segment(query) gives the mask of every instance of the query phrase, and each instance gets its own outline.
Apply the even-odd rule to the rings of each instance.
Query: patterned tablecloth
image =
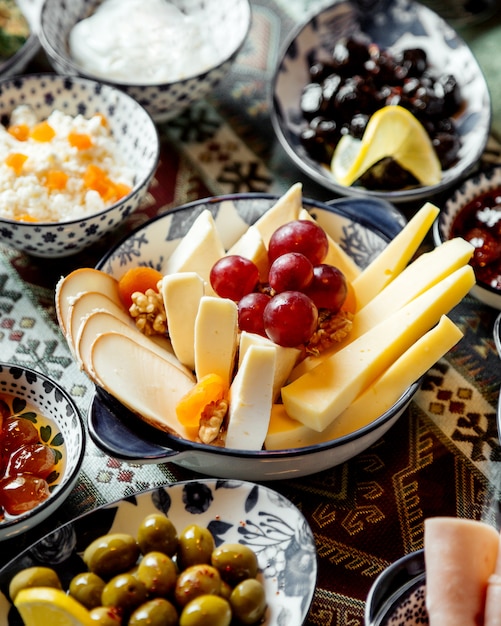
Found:
[[[422,547],[423,519],[438,514],[497,520],[501,454],[494,412],[501,380],[501,365],[491,336],[496,312],[468,297],[450,315],[465,333],[464,339],[429,372],[409,409],[389,432],[364,453],[334,469],[306,478],[275,482],[270,485],[289,498],[305,515],[314,533],[318,551],[318,584],[307,624],[362,626],[365,596],[376,576],[396,558]],[[268,109],[269,81],[281,42],[292,26],[319,3],[302,0],[253,1],[253,23],[250,36],[233,70],[208,101],[201,102],[159,130],[162,138],[161,163],[145,204],[120,231],[87,252],[64,261],[39,261],[0,245],[0,360],[31,366],[55,378],[71,393],[85,417],[92,395],[92,385],[77,368],[54,320],[53,288],[58,278],[78,266],[93,266],[110,245],[130,229],[155,214],[200,197],[223,192],[266,191],[281,193],[298,180],[303,182],[305,196],[325,200],[332,196],[300,174],[274,139]],[[48,529],[79,514],[116,499],[171,481],[193,478],[193,474],[174,465],[130,465],[105,456],[89,441],[80,479],[65,505],[40,527],[13,542],[2,542],[0,564]],[[501,118],[492,47],[499,46],[500,20],[464,33],[484,68],[493,94],[493,133],[484,162],[498,161]],[[34,67],[47,64],[41,54]]]

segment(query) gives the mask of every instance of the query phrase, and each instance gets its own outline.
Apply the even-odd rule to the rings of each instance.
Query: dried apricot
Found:
[[[121,301],[128,310],[132,304],[132,294],[135,292],[145,293],[147,289],[152,289],[158,291],[157,286],[158,282],[163,278],[163,274],[157,270],[153,268],[145,266],[140,266],[129,269],[119,281],[118,286]]]

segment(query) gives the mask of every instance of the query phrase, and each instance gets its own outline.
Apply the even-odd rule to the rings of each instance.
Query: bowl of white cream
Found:
[[[157,122],[164,121],[176,116],[192,103],[206,95],[228,71],[244,43],[250,27],[251,15],[249,0],[173,0],[169,3],[164,0],[82,0],[74,0],[70,3],[59,0],[45,0],[41,10],[40,41],[54,70],[63,75],[79,75],[117,86],[139,101]]]

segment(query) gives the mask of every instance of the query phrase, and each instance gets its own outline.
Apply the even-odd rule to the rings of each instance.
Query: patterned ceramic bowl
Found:
[[[112,134],[125,161],[134,173],[134,185],[131,193],[109,207],[89,217],[56,222],[39,222],[17,221],[0,217],[0,241],[34,256],[52,258],[72,255],[98,241],[106,234],[120,226],[124,219],[136,210],[147,192],[148,186],[155,172],[159,156],[159,140],[156,128],[150,116],[135,100],[114,87],[79,77],[65,77],[54,74],[35,74],[10,78],[0,81],[0,121],[6,125],[13,110],[17,105],[30,104],[41,121],[56,109],[73,116],[80,114],[87,117],[100,113],[105,115]]]
[[[466,180],[452,195],[445,203],[443,208],[433,226],[433,238],[436,246],[451,237],[451,229],[455,220],[462,209],[469,207],[478,200],[479,204],[478,208],[487,206],[487,211],[484,210],[486,220],[490,220],[489,214],[495,218],[490,232],[494,237],[494,243],[499,249],[499,226],[498,217],[501,213],[501,167],[495,167],[490,170],[474,176]],[[470,292],[477,300],[494,308],[501,310],[501,254],[498,249],[494,259],[482,269],[482,277],[476,269],[477,282]],[[477,246],[481,243],[478,233],[473,241]],[[492,204],[496,205],[493,200],[497,197],[497,209],[491,212]],[[481,198],[487,194],[489,204],[485,205]],[[492,247],[488,241],[487,246]]]
[[[157,122],[164,121],[177,115],[192,103],[206,96],[228,71],[246,39],[251,23],[251,12],[249,0],[214,0],[209,2],[202,0],[174,0],[173,4],[182,11],[188,13],[196,11],[203,11],[204,31],[210,38],[218,52],[219,62],[214,66],[180,80],[154,84],[142,84],[125,81],[121,82],[92,74],[86,71],[76,63],[69,54],[68,39],[70,31],[77,22],[90,15],[101,4],[103,0],[45,0],[41,14],[40,41],[54,69],[61,74],[78,75],[107,82],[123,90],[145,107]]]
[[[468,47],[445,21],[425,6],[411,0],[399,0],[390,3],[386,0],[353,0],[337,2],[313,15],[287,38],[277,64],[272,86],[272,121],[279,140],[290,158],[315,181],[339,195],[382,197],[394,203],[419,200],[430,197],[453,186],[476,165],[486,145],[491,121],[490,96],[486,82],[478,63]],[[361,186],[353,185],[349,187],[338,184],[327,167],[314,160],[307,152],[301,142],[300,135],[305,123],[300,107],[300,98],[303,88],[311,81],[309,73],[312,57],[322,50],[331,55],[335,43],[344,37],[359,33],[364,34],[383,49],[395,52],[414,47],[424,49],[431,67],[444,68],[457,79],[464,105],[454,119],[462,143],[457,162],[443,173],[441,181],[434,186],[423,186],[395,191],[368,190]]]
[[[381,573],[372,585],[366,600],[365,617],[365,626],[426,626],[428,622],[428,616],[425,603],[425,574],[424,551],[420,550],[405,556],[394,563]]]
[[[133,462],[154,463],[169,461],[206,475],[255,481],[294,478],[315,473],[342,463],[366,449],[381,437],[400,418],[420,385],[417,380],[409,387],[392,407],[370,423],[332,440],[299,448],[251,451],[222,447],[185,440],[153,428],[128,410],[117,400],[98,387],[90,409],[88,424],[90,435],[99,447],[111,456]],[[211,211],[225,248],[229,248],[247,228],[276,202],[277,196],[256,193],[214,197],[193,202],[154,218],[131,234],[107,254],[100,262],[98,268],[119,279],[130,267],[143,265],[161,269],[162,264],[200,213],[206,209]],[[380,200],[346,198],[333,202],[329,205],[303,198],[303,206],[315,216],[320,224],[355,260],[360,267],[365,267],[387,244],[402,227],[396,212],[388,213]]]
[[[306,619],[315,589],[317,570],[316,548],[311,530],[303,515],[291,502],[275,491],[256,484],[236,481],[196,480],[166,485],[161,488],[135,495],[93,511],[55,530],[20,554],[0,571],[0,623],[6,626],[19,625],[19,617],[10,602],[8,591],[9,582],[18,571],[32,565],[53,567],[62,581],[68,582],[78,573],[86,570],[81,556],[85,547],[98,537],[110,533],[127,533],[136,536],[139,525],[147,514],[162,512],[170,518],[179,533],[191,523],[208,528],[214,537],[216,546],[231,542],[249,546],[257,555],[259,571],[257,577],[264,585],[267,602],[267,608],[261,626],[301,626]]]
[[[29,511],[16,515],[5,515],[0,522],[0,540],[9,539],[32,528],[43,521],[61,505],[69,494],[77,480],[85,452],[85,433],[82,419],[75,404],[63,388],[43,374],[14,364],[0,363],[0,400],[5,410],[31,422],[39,432],[39,441],[52,448],[56,462],[53,470],[47,478],[50,494],[48,498]]]

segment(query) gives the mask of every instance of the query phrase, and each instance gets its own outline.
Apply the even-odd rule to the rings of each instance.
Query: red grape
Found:
[[[268,337],[277,344],[286,347],[294,347],[308,342],[317,327],[318,311],[312,300],[302,292],[296,291],[286,291],[272,297],[265,309],[263,315],[265,330]]]
[[[245,295],[253,291],[259,280],[259,271],[256,265],[250,260],[238,255],[228,255],[219,259],[213,266],[210,273],[210,282],[215,292],[222,298],[228,298],[234,301],[238,301]]]
[[[268,255],[271,263],[277,258],[283,254],[290,252],[299,252],[303,254],[310,260],[313,265],[317,265],[323,261],[327,254],[329,245],[327,236],[321,227],[311,220],[297,220],[286,223],[275,230],[270,239],[268,247]]]
[[[295,252],[290,252],[277,257],[273,262],[269,270],[268,281],[271,287],[277,292],[292,290],[303,291],[311,282],[313,278],[313,266],[309,259],[301,253]]]
[[[238,324],[240,330],[258,334],[266,337],[266,333],[264,327],[263,314],[266,306],[270,300],[270,296],[264,293],[258,292],[254,292],[246,295],[238,302]]]
[[[313,301],[318,308],[325,308],[330,310],[334,313],[338,312],[344,303],[347,295],[347,285],[345,276],[338,268],[327,264],[320,264],[314,268],[314,276],[311,283],[305,292]]]

